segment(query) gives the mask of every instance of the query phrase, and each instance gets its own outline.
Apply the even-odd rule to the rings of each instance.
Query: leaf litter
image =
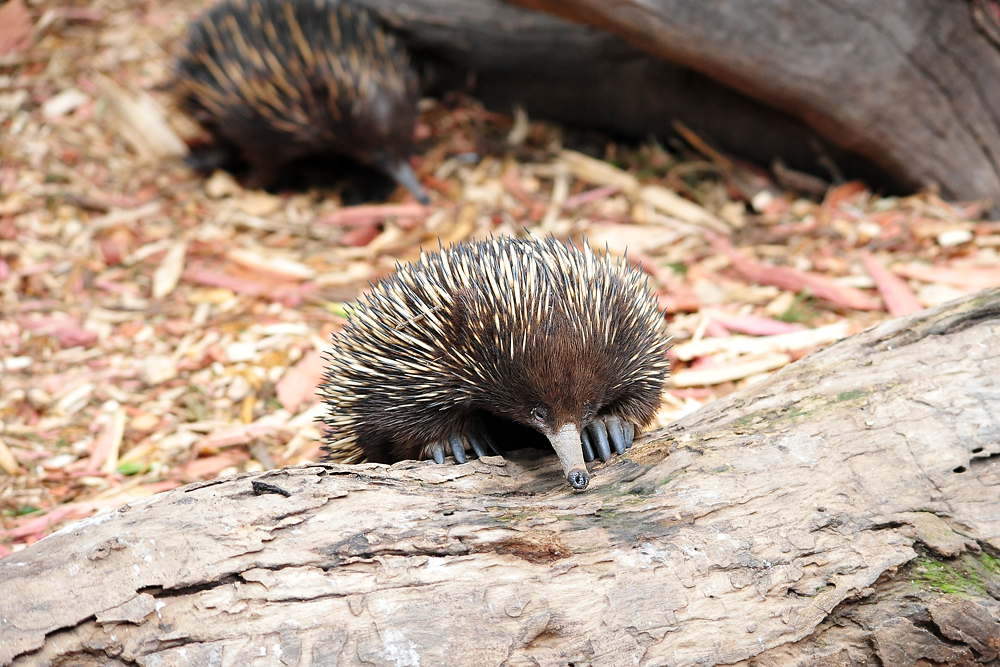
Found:
[[[345,324],[345,304],[423,248],[496,234],[532,233],[580,239],[636,261],[649,276],[674,334],[673,377],[657,422],[664,425],[821,347],[880,321],[999,284],[1000,221],[983,220],[988,202],[946,202],[931,191],[905,197],[881,196],[859,182],[829,184],[776,163],[771,173],[720,153],[705,139],[678,125],[680,139],[632,147],[581,137],[515,109],[510,115],[494,113],[460,94],[422,102],[413,167],[434,200],[425,208],[400,189],[388,203],[343,207],[335,189],[276,194],[245,190],[228,174],[196,175],[179,159],[203,134],[159,87],[168,77],[171,50],[204,3],[180,0],[159,3],[101,0],[83,6],[9,0],[0,10],[0,270],[0,555],[22,548],[70,521],[189,482],[319,459],[316,392],[331,334]]]

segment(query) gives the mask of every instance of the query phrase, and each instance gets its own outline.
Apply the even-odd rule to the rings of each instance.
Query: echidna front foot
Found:
[[[633,443],[635,432],[635,426],[630,422],[613,415],[608,415],[597,419],[586,426],[581,432],[581,443],[585,462],[589,462],[595,460],[595,455],[605,462],[611,459],[612,453],[611,449],[613,446],[615,454],[623,454]]]
[[[438,464],[444,463],[446,456],[452,455],[458,464],[467,463],[470,452],[474,459],[490,455],[501,455],[490,436],[483,431],[473,430],[461,435],[457,434],[450,436],[447,441],[442,440],[428,444],[424,447],[421,458],[434,460]]]

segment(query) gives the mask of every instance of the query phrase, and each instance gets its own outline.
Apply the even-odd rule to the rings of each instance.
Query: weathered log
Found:
[[[565,665],[785,665],[884,664],[997,664],[1000,625],[1000,289],[886,323],[809,355],[766,380],[707,406],[596,469],[589,490],[575,494],[562,482],[555,457],[539,454],[450,465],[408,462],[391,466],[307,466],[189,485],[74,525],[0,561],[0,663],[13,665],[180,664]]]
[[[557,121],[573,128],[596,130],[627,140],[675,137],[677,120],[711,143],[731,154],[768,166],[777,159],[792,167],[831,179],[830,165],[852,177],[863,177],[874,185],[887,184],[901,187],[870,161],[838,148],[793,116],[756,101],[692,69],[650,55],[607,32],[495,0],[417,0],[399,4],[388,0],[359,0],[374,9],[402,35],[421,63],[428,94],[439,95],[454,89],[471,93],[492,109],[509,113],[515,105],[524,108],[531,117]]]
[[[474,93],[496,106],[525,105],[529,113],[642,138],[670,133],[675,117],[727,150],[766,163],[778,156],[792,166],[817,172],[824,157],[816,135],[846,170],[873,178],[872,165],[894,183],[914,189],[936,183],[946,196],[962,199],[990,198],[1000,204],[1000,32],[991,1],[902,0],[874,3],[861,0],[705,3],[626,0],[516,0],[520,5],[548,11],[599,30],[507,6],[497,0],[410,0],[406,3],[364,0],[405,33],[416,50],[457,68],[477,72]]]

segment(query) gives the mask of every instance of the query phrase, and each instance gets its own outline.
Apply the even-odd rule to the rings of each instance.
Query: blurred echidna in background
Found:
[[[246,182],[249,187],[267,187],[278,183],[292,162],[308,156],[332,155],[347,156],[387,174],[425,204],[429,201],[409,164],[419,95],[418,82],[406,51],[368,10],[348,0],[222,0],[192,24],[184,50],[178,61],[172,88],[180,98],[180,107],[202,124],[224,148],[235,152],[250,167]]]
[[[335,338],[329,366],[318,391],[329,407],[325,447],[330,461],[354,462],[360,460],[389,463],[406,459],[433,459],[440,463],[450,454],[461,464],[469,457],[528,447],[552,447],[560,459],[566,479],[577,491],[587,487],[590,475],[584,463],[598,457],[605,461],[632,445],[634,434],[653,420],[668,372],[666,325],[655,295],[649,291],[644,274],[634,265],[593,251],[585,242],[580,249],[553,239],[503,237],[456,245],[403,266],[375,286],[350,312],[348,325]]]

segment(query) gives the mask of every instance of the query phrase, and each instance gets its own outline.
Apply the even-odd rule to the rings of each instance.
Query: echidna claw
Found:
[[[502,456],[500,449],[496,445],[490,435],[484,430],[479,432],[477,437],[486,445],[483,453],[476,449],[478,456],[491,455]]]
[[[616,416],[609,416],[604,419],[610,442],[614,449],[616,454],[624,454],[626,446],[621,419]]]
[[[471,433],[466,437],[474,453],[477,458],[487,455],[486,447],[481,436],[474,433]]]
[[[449,441],[453,455],[457,463],[461,464],[466,463],[468,459],[466,455],[464,442],[462,437],[456,435],[452,435]]]
[[[454,456],[457,463],[466,463],[470,457],[477,458],[492,455],[502,455],[489,435],[482,431],[476,430],[464,435],[452,435],[445,441],[430,443],[424,447],[422,458],[431,458],[438,464],[444,463],[447,456]]]
[[[611,459],[611,450],[609,445],[608,432],[605,424],[603,418],[593,421],[587,428],[597,455],[605,462]]]
[[[584,428],[581,432],[581,442],[584,461],[589,463],[594,460],[595,456],[588,432],[587,428]]]
[[[445,461],[445,452],[443,444],[438,441],[427,446],[426,453],[429,453],[433,459],[437,464],[443,464]]]
[[[635,432],[635,425],[612,414],[595,420],[586,426],[581,432],[581,442],[584,458],[588,462],[594,460],[596,454],[603,461],[608,461],[612,455],[611,449],[613,446],[615,454],[623,454],[633,443]]]

